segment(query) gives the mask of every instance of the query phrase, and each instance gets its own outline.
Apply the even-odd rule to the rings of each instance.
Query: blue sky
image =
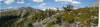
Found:
[[[97,0],[0,0],[0,7],[1,9],[14,8],[26,7],[30,7],[40,9],[49,8],[58,7],[62,7],[67,5],[70,4],[75,6],[84,7],[89,5],[96,1]]]

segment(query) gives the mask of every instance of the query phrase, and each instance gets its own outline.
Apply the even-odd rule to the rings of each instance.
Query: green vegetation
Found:
[[[90,7],[80,8],[75,10],[71,9],[74,7],[71,5],[67,5],[69,6],[63,7],[64,9],[64,11],[59,11],[60,10],[55,11],[48,9],[50,10],[43,11],[38,9],[34,9],[30,7],[25,8],[21,8],[21,10],[15,10],[3,12],[0,13],[1,14],[0,17],[0,27],[35,27],[32,25],[36,22],[40,22],[38,23],[43,22],[41,21],[47,18],[53,18],[52,17],[56,18],[56,21],[55,22],[47,23],[46,22],[42,23],[44,25],[46,25],[46,27],[52,27],[57,24],[59,25],[63,25],[63,23],[68,24],[72,25],[70,24],[77,24],[75,23],[80,22],[79,25],[79,27],[83,27],[89,25],[87,26],[92,25],[98,26],[98,11],[99,11],[98,7]],[[39,27],[41,24],[38,25]],[[62,14],[60,13],[62,12]],[[59,15],[56,15],[57,14]],[[50,20],[51,20],[52,19],[50,19]],[[49,22],[49,21],[48,20],[48,22]]]

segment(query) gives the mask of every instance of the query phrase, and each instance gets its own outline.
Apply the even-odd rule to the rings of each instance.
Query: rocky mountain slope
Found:
[[[66,8],[67,7],[63,8],[67,10],[60,11],[58,10],[55,11],[51,10],[42,11],[44,10],[35,9],[30,7],[26,7],[24,8],[17,8],[17,10],[6,11],[4,12],[0,12],[1,16],[0,14],[0,27],[92,27],[90,26],[94,27],[98,26],[98,7],[92,8],[80,8],[75,10],[71,10],[66,9]]]

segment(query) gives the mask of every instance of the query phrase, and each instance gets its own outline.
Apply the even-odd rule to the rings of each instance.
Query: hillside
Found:
[[[87,8],[81,8],[74,10],[69,7],[62,7],[65,9],[62,11],[57,10],[55,11],[50,9],[48,10],[43,11],[43,10],[36,9],[29,7],[26,7],[22,8],[17,8],[17,10],[12,10],[8,11],[0,12],[1,16],[0,14],[0,27],[70,27],[68,26],[73,27],[90,27],[90,26],[94,27],[98,26],[98,7],[93,8],[89,7],[90,8],[86,7]]]
[[[10,24],[14,22],[18,19],[26,17],[32,14],[35,14],[41,11],[41,10],[34,9],[30,7],[27,7],[23,8],[18,8],[15,10],[13,10],[9,9],[8,11],[0,12],[0,25],[1,27],[4,26],[8,26],[8,24]]]

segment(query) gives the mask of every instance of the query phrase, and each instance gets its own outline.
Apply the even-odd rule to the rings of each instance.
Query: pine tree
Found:
[[[65,7],[63,7],[65,11],[71,11],[73,7],[73,5],[68,5]]]

